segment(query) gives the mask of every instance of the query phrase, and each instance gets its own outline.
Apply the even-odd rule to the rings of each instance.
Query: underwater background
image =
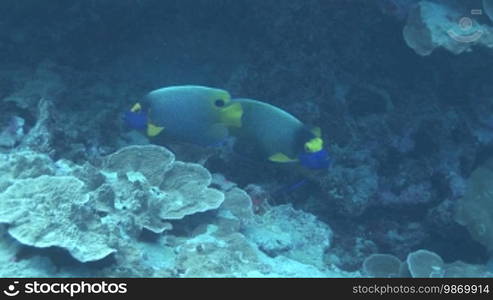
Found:
[[[488,0],[161,0],[3,0],[0,15],[0,274],[4,277],[364,277],[491,277],[493,273],[493,2]],[[226,90],[235,97],[249,97],[273,104],[309,125],[320,127],[332,160],[329,169],[306,170],[295,164],[283,164],[247,159],[235,154],[227,145],[211,147],[174,143],[152,144],[145,136],[124,126],[122,114],[152,89],[181,85],[202,85]]]

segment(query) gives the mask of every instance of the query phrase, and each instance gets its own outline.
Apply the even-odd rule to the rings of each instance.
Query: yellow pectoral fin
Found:
[[[220,110],[220,122],[228,127],[241,127],[242,125],[241,121],[243,113],[243,109],[240,103],[234,103]]]
[[[285,163],[290,162],[295,162],[299,160],[290,158],[284,154],[280,152],[274,154],[269,157],[269,160],[273,162]]]
[[[163,129],[164,131],[164,127],[160,127],[155,125],[151,123],[148,123],[147,126],[147,135],[151,137],[157,136]]]

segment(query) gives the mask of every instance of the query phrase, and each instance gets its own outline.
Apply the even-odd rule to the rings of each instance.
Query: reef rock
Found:
[[[249,239],[255,243],[262,252],[271,257],[283,256],[307,264],[322,268],[325,264],[323,261],[323,254],[331,246],[332,232],[329,226],[316,219],[313,215],[295,209],[290,205],[281,205],[271,209],[264,214],[256,218],[256,223],[245,228],[245,234]]]

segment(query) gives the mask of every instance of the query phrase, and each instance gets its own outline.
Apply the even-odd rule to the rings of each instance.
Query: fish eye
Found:
[[[219,107],[223,107],[225,105],[225,101],[222,99],[217,99],[217,101],[216,99],[214,103],[215,105],[215,106]]]

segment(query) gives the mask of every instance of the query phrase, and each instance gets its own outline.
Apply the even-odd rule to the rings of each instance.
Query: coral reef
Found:
[[[0,162],[0,273],[4,276],[278,276],[285,277],[306,276],[429,276],[435,265],[440,277],[485,276],[492,255],[490,194],[493,139],[493,74],[491,0],[422,0],[335,1],[317,0],[295,1],[252,0],[226,1],[140,0],[136,1],[57,1],[52,5],[30,1],[9,1],[0,12],[2,27],[0,34]],[[231,152],[231,144],[218,149],[176,144],[150,145],[151,140],[123,126],[120,115],[149,91],[166,85],[200,84],[227,89],[234,97],[250,97],[271,103],[295,115],[306,124],[320,127],[333,161],[331,169],[314,172],[251,160]],[[482,37],[468,42],[462,39],[480,31]],[[482,15],[471,12],[481,8]]]
[[[389,254],[373,254],[365,259],[363,266],[363,271],[367,276],[378,277],[400,277],[427,278],[438,278],[471,277],[491,277],[493,274],[485,266],[468,264],[461,261],[457,261],[450,263],[444,263],[443,259],[437,254],[431,251],[424,249],[419,249],[408,254],[406,259],[403,263],[399,258]]]
[[[321,260],[323,254],[330,246],[331,230],[313,216],[286,205],[273,208],[261,216],[253,214],[252,201],[246,192],[234,186],[222,185],[223,191],[210,188],[212,177],[205,168],[197,164],[175,161],[174,155],[163,147],[152,145],[126,147],[102,159],[100,168],[89,164],[79,165],[64,159],[53,161],[46,155],[30,151],[22,151],[6,155],[0,168],[6,176],[1,179],[2,192],[0,196],[0,222],[6,225],[6,233],[11,244],[41,248],[60,248],[65,250],[75,259],[83,263],[99,261],[114,256],[116,263],[94,274],[116,274],[128,276],[224,276],[343,276],[343,272],[336,269],[328,270]],[[205,223],[200,222],[189,237],[173,235],[172,223],[193,215],[200,219],[201,212],[216,210],[218,216]],[[160,238],[153,242],[139,242],[140,238],[147,230]],[[15,257],[19,250],[5,242],[4,251]],[[14,271],[9,263],[0,273],[9,274]],[[34,264],[32,274],[43,274]],[[44,264],[50,265],[50,261],[42,260]],[[177,224],[179,228],[187,225]]]
[[[77,259],[82,262],[99,260],[116,251],[108,242],[109,231],[103,223],[99,222],[97,213],[85,208],[90,199],[88,194],[84,192],[84,183],[76,178],[63,176],[48,176],[44,175],[36,178],[20,180],[11,185],[0,195],[0,222],[10,225],[8,231],[10,235],[22,244],[42,248],[54,246],[66,249]]]
[[[1,210],[0,222],[9,224],[9,234],[23,244],[42,248],[57,246],[68,250],[78,261],[85,262],[99,260],[116,251],[118,241],[124,237],[115,234],[120,226],[124,228],[126,233],[137,236],[143,228],[159,233],[172,228],[165,220],[180,219],[187,215],[218,208],[225,198],[220,191],[208,188],[211,178],[207,170],[198,165],[175,162],[173,154],[162,147],[151,146],[132,146],[122,149],[106,158],[103,163],[103,174],[88,166],[71,168],[69,164],[57,163],[66,169],[53,176],[43,175],[38,177],[15,180],[0,196]],[[23,163],[16,161],[17,166]]]

